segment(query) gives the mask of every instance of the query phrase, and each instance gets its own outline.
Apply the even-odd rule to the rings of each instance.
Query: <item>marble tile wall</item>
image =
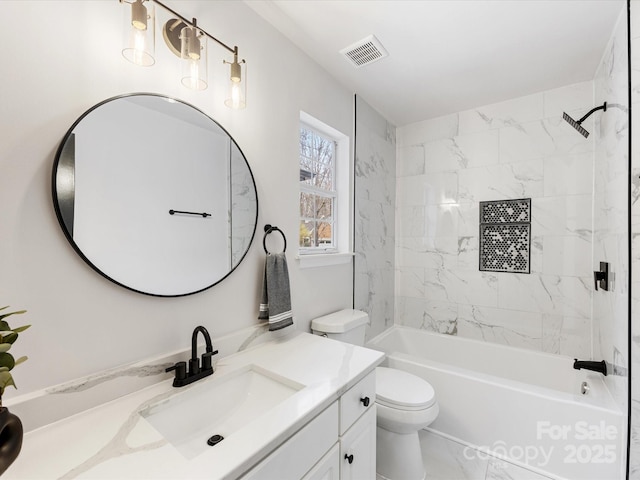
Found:
[[[594,128],[593,133],[595,145],[594,182],[594,208],[593,261],[594,269],[598,269],[601,261],[608,261],[613,281],[609,291],[593,291],[593,359],[603,359],[614,366],[604,379],[622,412],[628,411],[628,391],[629,285],[629,192],[628,187],[629,165],[629,77],[627,21],[626,11],[619,18],[594,79],[595,107],[607,102],[607,110],[594,113]]]
[[[355,217],[354,308],[368,312],[370,317],[370,324],[366,331],[368,340],[394,324],[394,283],[396,168],[396,128],[385,120],[381,115],[356,95],[355,184]]]
[[[563,110],[579,119],[594,103],[593,81],[575,84],[398,128],[396,272],[396,323],[518,347],[589,358],[591,352],[592,238],[593,137],[585,139],[561,118]],[[478,268],[479,201],[532,198],[531,255],[531,274],[480,272]],[[583,126],[593,129],[590,119]]]
[[[640,280],[640,143],[640,116],[636,113],[640,111],[640,0],[630,0],[630,11],[631,69],[632,132],[631,173],[631,240],[632,244],[631,273],[631,368],[632,379],[631,404],[630,453],[629,463],[630,473],[629,478],[633,480],[640,480]]]

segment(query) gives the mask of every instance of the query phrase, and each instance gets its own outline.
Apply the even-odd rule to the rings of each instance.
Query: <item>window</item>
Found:
[[[353,242],[353,182],[352,178],[353,162],[351,155],[349,136],[305,112],[300,111],[299,144],[299,240],[298,258],[300,268],[311,268],[349,263],[353,257],[351,249]]]
[[[332,138],[323,134],[306,124],[301,124],[300,129],[299,168],[300,176],[300,220],[299,243],[301,253],[322,253],[336,250],[337,246],[336,235],[336,213],[338,202],[338,190],[336,186],[336,160],[337,142]]]

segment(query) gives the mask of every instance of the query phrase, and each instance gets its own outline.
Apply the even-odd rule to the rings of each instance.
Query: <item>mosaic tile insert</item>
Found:
[[[519,199],[517,200],[507,200],[480,202],[480,229],[479,236],[480,242],[479,262],[481,271],[487,271],[521,273],[530,273],[531,215],[531,199]]]
[[[488,201],[480,202],[480,223],[502,224],[503,223],[531,223],[531,199],[520,199],[518,200]]]

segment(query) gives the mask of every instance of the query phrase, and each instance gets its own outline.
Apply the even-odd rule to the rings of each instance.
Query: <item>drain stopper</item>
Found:
[[[216,434],[212,436],[207,440],[207,444],[210,446],[213,446],[217,444],[223,440],[224,438],[222,435]]]

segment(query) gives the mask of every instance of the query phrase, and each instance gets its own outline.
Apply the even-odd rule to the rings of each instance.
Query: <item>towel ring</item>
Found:
[[[281,234],[284,241],[284,246],[283,251],[282,253],[286,252],[287,242],[286,237],[282,230],[280,230],[277,226],[273,226],[269,224],[265,224],[264,229],[265,233],[263,237],[263,246],[265,253],[269,254],[271,253],[267,250],[266,243],[266,239],[268,235],[274,231],[278,231]]]

